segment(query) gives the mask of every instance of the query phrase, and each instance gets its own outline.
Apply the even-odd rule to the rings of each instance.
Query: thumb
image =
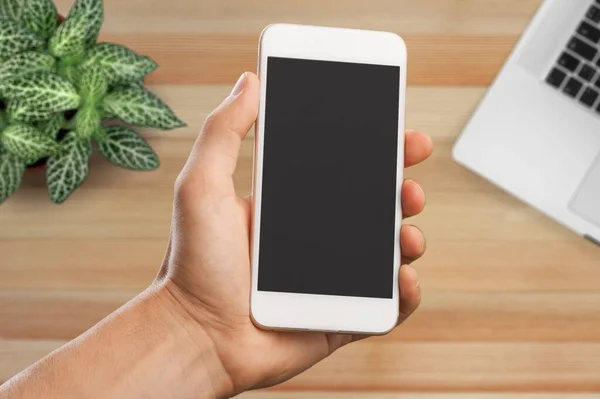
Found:
[[[238,156],[242,141],[256,120],[258,112],[260,87],[258,78],[254,73],[246,72],[240,76],[230,95],[209,115],[195,144],[186,167],[192,176],[201,176],[213,183],[232,183],[232,177],[236,167]]]

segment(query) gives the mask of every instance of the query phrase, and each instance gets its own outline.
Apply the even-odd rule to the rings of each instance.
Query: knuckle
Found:
[[[212,179],[209,174],[200,170],[193,173],[182,172],[177,178],[175,182],[175,193],[177,201],[184,204],[189,203],[197,203],[210,196],[211,191],[214,186]]]
[[[177,199],[185,201],[191,196],[193,192],[192,183],[188,175],[182,172],[179,175],[175,181],[174,189]]]
[[[220,118],[220,113],[216,110],[208,114],[204,121],[202,132],[204,134],[211,131],[214,131],[220,123],[221,117]]]

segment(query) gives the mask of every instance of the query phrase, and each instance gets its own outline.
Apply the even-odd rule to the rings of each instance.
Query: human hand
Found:
[[[169,299],[170,306],[178,307],[192,322],[190,334],[204,337],[209,340],[221,364],[220,381],[227,381],[225,388],[216,390],[222,395],[232,396],[246,390],[278,384],[302,372],[343,346],[364,337],[358,336],[323,333],[293,333],[266,331],[257,328],[251,321],[249,303],[251,286],[250,245],[251,200],[237,197],[232,177],[235,169],[241,143],[256,119],[259,105],[259,80],[253,73],[244,73],[232,93],[208,118],[185,166],[177,180],[172,229],[168,251],[156,284]],[[408,265],[425,252],[425,240],[420,230],[412,225],[403,225],[401,234],[402,264],[399,275],[400,295],[400,325],[420,304],[420,293],[416,271]],[[409,167],[425,160],[432,153],[432,141],[422,133],[407,131],[405,147],[405,166]],[[415,181],[404,180],[402,194],[403,217],[409,217],[419,214],[425,206],[425,194]]]

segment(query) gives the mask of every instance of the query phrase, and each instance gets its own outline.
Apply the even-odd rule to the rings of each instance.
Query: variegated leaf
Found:
[[[1,142],[5,149],[14,154],[25,161],[36,160],[54,153],[59,145],[50,137],[43,134],[32,126],[24,124],[14,124],[9,126],[4,129],[1,135]]]
[[[76,0],[70,12],[69,17],[70,17],[75,13],[80,13],[85,15],[86,23],[88,28],[86,32],[86,45],[88,48],[96,43],[103,21],[104,15],[103,0]]]
[[[90,65],[100,65],[104,71],[110,85],[118,85],[141,80],[148,74],[154,71],[158,66],[153,60],[148,57],[139,55],[126,47],[118,44],[106,43],[100,43],[90,51],[84,64],[84,68]]]
[[[101,117],[103,120],[112,119],[117,119],[116,115],[112,114],[109,112],[105,110],[101,110]]]
[[[10,120],[14,122],[25,122],[27,123],[36,122],[49,119],[51,117],[52,113],[41,111],[33,104],[24,99],[23,101],[17,100],[12,100],[8,102],[6,113],[7,112]]]
[[[123,85],[126,86],[141,88],[144,88],[144,81],[143,79],[135,81],[129,82]]]
[[[83,137],[91,137],[97,130],[101,128],[101,115],[100,111],[96,108],[88,105],[80,109],[77,113],[75,123],[75,130],[78,136]]]
[[[105,111],[118,117],[128,123],[140,126],[154,127],[167,130],[185,126],[185,123],[178,119],[171,109],[165,104],[154,94],[142,88],[130,86],[119,88],[107,95],[104,100],[103,104]]]
[[[56,64],[55,58],[48,54],[31,51],[26,52],[15,55],[3,63],[0,64],[0,82],[16,76],[20,76],[35,72],[52,71]]]
[[[22,10],[23,2],[25,0],[0,0],[0,19],[7,19],[16,21],[20,20]]]
[[[59,132],[63,126],[65,122],[64,113],[56,113],[50,118],[40,122],[35,123],[34,126],[43,134],[54,139],[56,138]]]
[[[17,189],[20,185],[26,168],[26,164],[24,160],[9,152],[0,148],[0,203],[2,203],[8,199]]]
[[[4,60],[11,56],[43,45],[44,43],[43,39],[39,37],[18,22],[6,19],[0,19],[0,60]]]
[[[86,103],[99,104],[108,91],[108,83],[107,78],[101,66],[97,65],[91,65],[85,69],[82,75],[80,85],[80,93]]]
[[[55,74],[49,73],[35,73],[23,77],[21,76],[10,79],[6,81],[0,81],[0,92],[8,98],[23,101],[39,112],[54,113],[77,108],[80,104],[81,99],[74,85],[67,80]]]
[[[78,58],[83,56],[86,50],[86,40],[88,27],[87,24],[87,20],[85,15],[76,13],[69,16],[69,18],[62,23],[54,33],[49,42],[49,52],[56,57],[62,58],[65,57]]]
[[[83,183],[89,172],[89,160],[91,153],[91,140],[78,137],[74,132],[69,132],[61,143],[59,152],[48,159],[46,171],[46,177],[50,198],[56,203],[62,203]]]
[[[119,126],[113,126],[102,130],[99,134],[95,136],[99,152],[109,161],[114,164],[121,167],[133,170],[153,170],[159,167],[159,160],[156,154],[144,138],[134,131],[128,128]]]
[[[76,86],[78,86],[79,82],[81,78],[81,70],[77,63],[63,62],[59,63],[58,72],[59,75],[65,78]]]
[[[51,37],[58,25],[58,15],[56,7],[54,4],[53,0],[23,0],[23,6],[21,19],[29,28],[33,32],[44,39],[47,39]]]

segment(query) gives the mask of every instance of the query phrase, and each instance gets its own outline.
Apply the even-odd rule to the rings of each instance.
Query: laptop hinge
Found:
[[[588,235],[584,235],[584,238],[597,245],[598,246],[600,246],[600,241]]]

